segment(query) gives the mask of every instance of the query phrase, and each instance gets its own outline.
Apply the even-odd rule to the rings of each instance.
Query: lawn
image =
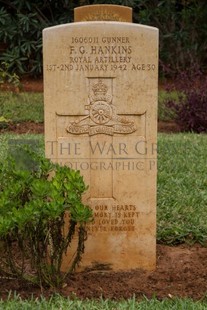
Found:
[[[206,211],[207,201],[207,149],[207,135],[201,135],[189,133],[187,134],[182,133],[170,135],[164,134],[160,134],[158,140],[158,233],[157,238],[159,242],[174,244],[184,241],[185,242],[191,243],[196,241],[207,245],[207,215]]]
[[[71,299],[62,297],[58,295],[48,300],[44,298],[41,299],[23,300],[17,296],[10,298],[7,302],[0,301],[0,309],[17,310],[30,310],[28,309],[37,310],[45,309],[52,310],[110,310],[108,309],[115,310],[174,310],[205,310],[207,306],[207,302],[203,301],[194,302],[188,298],[184,300],[175,298],[176,299],[168,299],[159,301],[155,298],[149,300],[145,298],[142,301],[138,302],[133,298],[128,300],[116,301],[107,300],[101,298],[100,300],[87,300],[81,301],[74,297]]]
[[[0,91],[0,117],[3,117],[2,116],[7,120],[9,120],[13,122],[22,122],[26,121],[43,122],[44,118],[43,107],[43,94],[41,93],[20,93],[4,92]]]

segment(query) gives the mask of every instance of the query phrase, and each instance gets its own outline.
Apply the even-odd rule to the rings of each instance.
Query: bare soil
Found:
[[[23,134],[27,133],[34,134],[40,134],[44,133],[44,125],[43,123],[27,122],[23,122],[19,123],[9,123],[7,128],[0,128],[0,133],[9,132],[15,133],[18,134]],[[174,122],[158,122],[158,130],[159,132],[170,133],[175,133],[180,132],[180,128],[178,124]]]
[[[118,272],[104,271],[91,271],[71,274],[67,279],[63,289],[56,291],[50,289],[46,289],[42,291],[37,287],[23,283],[14,279],[10,280],[0,278],[0,297],[6,299],[9,291],[16,291],[23,298],[28,298],[32,296],[38,297],[42,294],[46,297],[51,296],[55,291],[65,296],[73,296],[74,294],[79,298],[83,299],[87,298],[91,299],[100,297],[114,299],[131,298],[134,294],[137,299],[141,299],[144,295],[148,298],[155,296],[159,299],[178,297],[186,297],[198,300],[205,298],[207,291],[207,248],[199,246],[198,244],[191,247],[186,245],[182,245],[175,247],[160,245],[157,246],[157,266],[155,271],[151,271],[135,270]]]
[[[101,297],[114,299],[129,298],[134,295],[139,299],[145,295],[149,298],[155,296],[160,299],[178,297],[187,297],[196,300],[205,298],[207,291],[207,248],[201,246],[197,244],[193,246],[181,245],[173,247],[162,245],[157,245],[157,265],[155,271],[150,271],[136,270],[117,272],[106,271],[74,273],[67,278],[64,288],[57,291],[64,296],[71,296],[74,294],[80,298],[97,298]],[[32,296],[38,297],[42,294],[48,297],[54,293],[54,290],[48,289],[42,291],[37,287],[23,283],[15,279],[6,279],[0,277],[0,297],[6,299],[8,295],[9,291],[16,291],[23,298],[28,298]],[[44,133],[44,125],[38,123],[26,122],[17,124],[9,124],[8,128],[0,130],[2,134],[4,131],[16,133]],[[22,83],[24,91],[43,91],[42,81],[38,80],[27,80]],[[179,126],[173,122],[159,122],[158,130],[161,132],[180,132]]]
[[[9,122],[8,127],[4,128],[0,128],[0,133],[11,132],[11,133],[20,134],[24,134],[28,133],[29,134],[39,134],[44,133],[44,125],[43,123],[27,122],[23,122],[19,123],[10,123]]]
[[[17,87],[13,86],[12,84],[6,83],[0,85],[0,89],[2,90],[18,92],[22,91],[29,92],[43,92],[43,80],[39,78],[35,79],[29,78],[30,77],[26,78],[26,77],[22,79],[21,78],[20,85],[21,86]]]

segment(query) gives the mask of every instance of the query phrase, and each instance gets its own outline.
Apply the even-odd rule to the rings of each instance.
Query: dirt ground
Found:
[[[68,277],[64,288],[57,292],[65,296],[76,296],[82,299],[89,298],[98,298],[101,296],[104,298],[116,299],[129,298],[135,295],[137,299],[141,299],[144,295],[148,298],[155,296],[159,299],[178,297],[186,297],[198,300],[205,298],[207,291],[207,248],[196,245],[190,247],[186,245],[182,245],[175,247],[157,245],[157,266],[155,271],[149,272],[140,270],[136,270],[117,272],[106,271],[74,273]],[[42,294],[46,297],[51,296],[55,291],[47,288],[43,292],[38,288],[13,279],[11,280],[0,278],[0,297],[6,299],[10,290],[15,291],[23,298],[28,298],[32,296],[37,297]]]
[[[71,296],[75,295],[80,298],[98,298],[101,296],[105,298],[118,299],[132,297],[134,294],[138,299],[145,295],[148,298],[155,296],[160,299],[177,297],[187,297],[196,300],[205,298],[207,291],[207,248],[196,245],[192,246],[182,245],[174,247],[161,245],[157,245],[157,266],[155,271],[149,272],[139,270],[116,272],[107,271],[74,273],[68,277],[65,287],[58,292],[65,296]],[[24,298],[28,298],[32,295],[38,297],[42,293],[47,297],[53,294],[54,290],[48,289],[42,292],[39,288],[21,282],[14,279],[9,280],[0,277],[0,298],[7,298],[9,290],[15,291]],[[1,133],[8,131],[18,133],[44,133],[44,125],[29,122],[18,124],[9,124],[8,129],[1,129]],[[25,79],[22,83],[24,91],[43,91],[42,81],[38,80],[29,81]],[[179,132],[180,128],[177,124],[172,122],[168,123],[163,122],[159,122],[158,130],[161,132]],[[8,89],[5,85],[4,89]]]
[[[27,122],[24,122],[20,123],[9,123],[7,128],[0,128],[0,133],[9,132],[15,133],[18,134],[26,134],[24,133],[33,134],[39,134],[44,133],[44,125],[43,123]],[[172,133],[180,132],[180,128],[179,125],[174,122],[159,122],[158,125],[158,130],[159,132]]]

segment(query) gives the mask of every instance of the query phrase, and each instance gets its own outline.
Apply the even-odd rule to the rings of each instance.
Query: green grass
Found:
[[[169,243],[192,242],[196,241],[207,244],[207,211],[206,213],[207,202],[207,135],[190,134],[176,134],[172,135],[162,134],[159,135],[158,153],[158,232],[157,239],[165,243]]]
[[[128,300],[116,301],[106,300],[102,299],[98,300],[88,300],[82,301],[75,298],[73,299],[65,298],[58,295],[47,300],[43,298],[27,300],[23,300],[17,296],[9,298],[8,301],[0,301],[0,309],[17,310],[27,310],[31,309],[33,310],[37,309],[60,310],[68,309],[73,310],[100,310],[104,309],[109,310],[109,309],[114,310],[174,310],[203,310],[207,308],[207,301],[200,301],[194,302],[189,299],[166,299],[159,301],[154,298],[150,300],[145,299],[139,302],[138,302],[133,298]]]
[[[13,122],[22,122],[27,121],[42,122],[44,121],[43,102],[43,93],[20,93],[18,94],[10,92],[0,91],[0,117],[4,116],[3,117]],[[170,109],[166,108],[165,104],[165,100],[168,98],[175,100],[178,98],[178,93],[174,91],[170,93],[170,94],[163,90],[159,91],[158,110],[158,119],[164,121],[174,120],[174,113]]]
[[[43,94],[41,93],[20,93],[16,94],[16,93],[0,91],[0,117],[4,116],[3,117],[13,122],[22,122],[27,121],[42,122],[44,121],[43,104]]]

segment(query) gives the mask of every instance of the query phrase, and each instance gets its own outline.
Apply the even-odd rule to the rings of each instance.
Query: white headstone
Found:
[[[94,209],[94,222],[88,226],[88,238],[82,262],[82,268],[88,267],[96,269],[104,266],[116,270],[138,268],[151,269],[155,268],[156,258],[156,172],[157,110],[158,76],[158,29],[137,24],[117,22],[93,21],[62,25],[45,29],[43,33],[44,51],[44,89],[45,111],[45,134],[46,156],[54,161],[81,171],[85,181],[89,188],[83,200]],[[65,257],[63,269],[67,267],[69,257]]]

